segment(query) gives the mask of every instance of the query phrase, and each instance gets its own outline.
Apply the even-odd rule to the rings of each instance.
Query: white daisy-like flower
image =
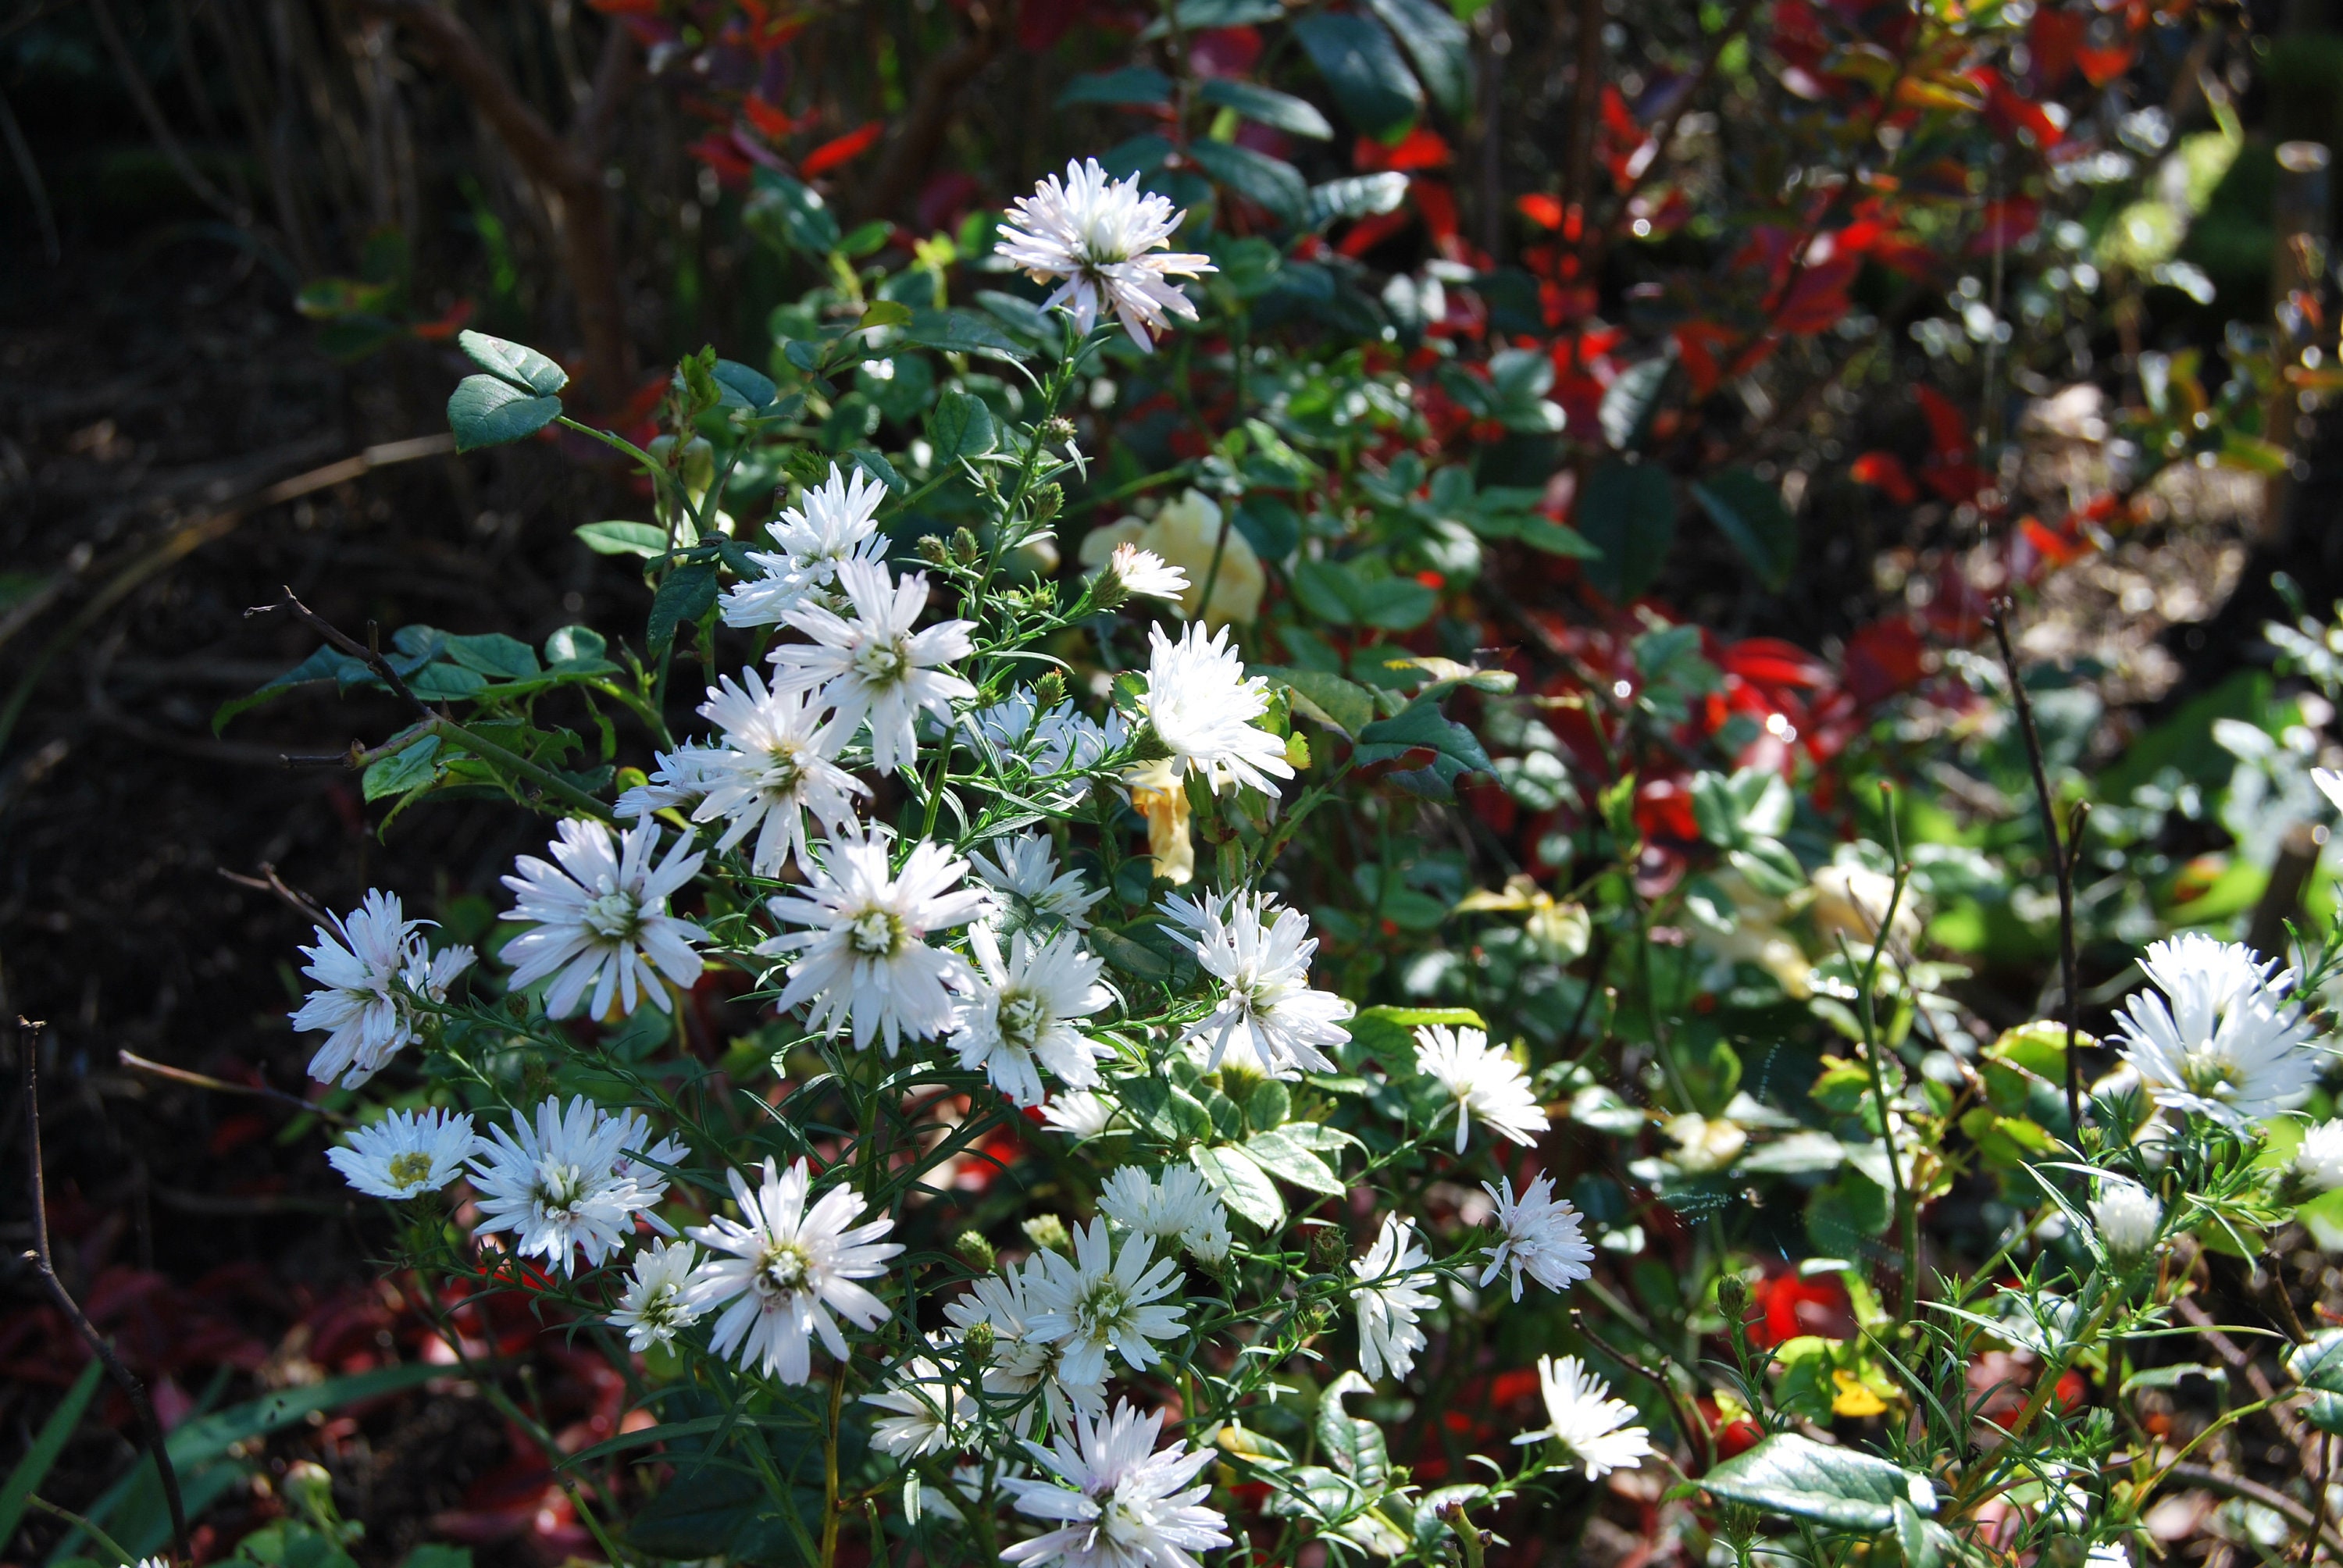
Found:
[[[1076,1382],[1101,1382],[1105,1376],[1111,1350],[1134,1370],[1144,1371],[1162,1358],[1151,1341],[1174,1337],[1182,1330],[1183,1308],[1158,1303],[1176,1291],[1180,1272],[1173,1259],[1155,1259],[1152,1241],[1143,1236],[1127,1237],[1118,1251],[1111,1243],[1105,1220],[1097,1219],[1072,1233],[1073,1260],[1046,1249],[1036,1256],[1041,1273],[1027,1280],[1028,1297],[1034,1310],[1029,1320],[1030,1333],[1037,1342],[1062,1346],[1063,1376]]]
[[[1192,770],[1203,774],[1215,790],[1232,784],[1274,795],[1278,789],[1272,779],[1293,778],[1283,740],[1255,724],[1271,705],[1266,678],[1248,677],[1225,626],[1207,638],[1202,623],[1189,622],[1176,642],[1166,637],[1161,625],[1150,628],[1151,658],[1141,710],[1170,755],[1141,771],[1165,774],[1175,782]]]
[[[419,1112],[392,1111],[379,1121],[351,1131],[346,1147],[328,1149],[327,1158],[352,1187],[369,1195],[400,1201],[444,1187],[458,1177],[480,1144],[469,1113],[448,1113],[437,1108]]]
[[[697,873],[703,857],[680,835],[662,862],[652,864],[661,830],[647,819],[614,843],[609,829],[600,823],[572,818],[562,822],[549,848],[557,865],[529,855],[517,859],[518,875],[501,879],[519,897],[508,918],[536,926],[508,943],[502,956],[515,966],[511,985],[518,990],[553,976],[546,995],[546,1012],[559,1019],[586,1005],[589,1017],[606,1018],[616,1000],[620,1012],[630,1016],[643,999],[665,1012],[673,1006],[659,976],[687,990],[698,980],[704,965],[693,944],[709,940],[701,927],[668,913],[668,900]]]
[[[1062,1426],[1077,1412],[1095,1415],[1105,1409],[1104,1378],[1071,1379],[1066,1375],[1064,1342],[1041,1340],[1032,1333],[1033,1290],[1043,1273],[1038,1259],[1019,1267],[1013,1264],[971,1282],[971,1288],[945,1307],[945,1318],[961,1338],[981,1325],[992,1338],[980,1384],[989,1402],[1017,1406],[1016,1428],[1029,1431],[1035,1410],[1045,1411],[1051,1426]]]
[[[2291,1161],[2291,1169],[2308,1187],[2322,1192],[2343,1188],[2343,1120],[2332,1120],[2307,1128]]]
[[[1189,1027],[1182,1037],[1207,1069],[1217,1069],[1226,1060],[1279,1078],[1294,1078],[1302,1070],[1333,1071],[1335,1065],[1324,1051],[1350,1040],[1344,1022],[1354,1011],[1348,1000],[1309,986],[1309,970],[1317,945],[1302,911],[1279,907],[1274,895],[1251,891],[1230,896],[1208,894],[1202,900],[1166,899],[1167,933],[1188,939],[1202,968],[1221,984],[1221,995],[1212,1013]]]
[[[995,932],[981,924],[970,927],[969,940],[978,969],[971,987],[957,1002],[950,1044],[964,1070],[980,1070],[1020,1107],[1038,1107],[1044,1100],[1040,1070],[1046,1069],[1069,1087],[1089,1087],[1101,1081],[1095,1061],[1112,1053],[1084,1036],[1081,1022],[1107,1006],[1113,995],[1100,981],[1103,961],[1081,949],[1078,933],[1068,930],[1038,941],[1028,931],[1016,931],[1005,956]]]
[[[1350,1267],[1359,1283],[1353,1292],[1359,1324],[1361,1372],[1371,1382],[1380,1380],[1387,1368],[1393,1378],[1403,1378],[1412,1371],[1416,1354],[1428,1342],[1417,1320],[1438,1302],[1429,1288],[1437,1282],[1427,1254],[1415,1240],[1410,1221],[1397,1215],[1387,1216],[1374,1246]]]
[[[875,834],[830,839],[807,887],[769,900],[768,909],[780,920],[814,929],[770,938],[753,950],[762,957],[795,954],[779,1008],[784,1011],[809,1001],[808,1026],[835,1035],[850,1025],[857,1050],[880,1040],[891,1058],[903,1039],[930,1039],[955,1022],[953,994],[973,986],[968,966],[959,956],[928,945],[930,934],[966,923],[982,912],[985,896],[980,890],[954,889],[969,868],[939,843],[923,841],[914,847],[899,872],[889,868],[889,839]]]
[[[620,1249],[637,1212],[656,1204],[665,1193],[666,1179],[634,1161],[620,1168],[628,1152],[643,1152],[650,1131],[640,1115],[631,1111],[614,1117],[580,1095],[565,1104],[550,1096],[539,1106],[534,1122],[518,1115],[511,1129],[495,1125],[470,1161],[482,1214],[478,1232],[513,1231],[518,1253],[540,1256],[568,1273],[580,1251],[589,1266],[598,1266]]]
[[[1198,276],[1217,270],[1205,256],[1168,252],[1169,238],[1184,216],[1164,196],[1142,192],[1138,176],[1113,181],[1094,157],[1068,165],[1062,184],[1056,175],[1043,177],[1031,196],[1013,201],[997,253],[1037,281],[1059,283],[1043,307],[1067,305],[1081,333],[1089,334],[1102,309],[1111,309],[1141,350],[1151,350],[1153,335],[1170,330],[1172,317],[1195,321],[1196,309],[1171,277]]]
[[[696,1244],[689,1240],[659,1241],[638,1252],[617,1305],[605,1321],[627,1332],[630,1349],[639,1353],[672,1342],[678,1332],[699,1320],[704,1310],[689,1299],[689,1289],[700,1258]]]
[[[1097,1206],[1116,1226],[1152,1241],[1182,1246],[1208,1264],[1224,1258],[1232,1241],[1224,1205],[1195,1170],[1183,1166],[1171,1166],[1153,1177],[1137,1166],[1122,1166],[1109,1174],[1102,1185]]]
[[[876,563],[883,561],[887,543],[876,526],[876,513],[887,495],[882,484],[858,467],[850,474],[835,463],[821,486],[805,487],[799,507],[787,508],[767,528],[779,553],[751,551],[748,555],[765,575],[733,585],[723,596],[721,613],[725,624],[737,628],[780,624],[795,610],[833,587],[840,566],[848,561]]]
[[[2308,1095],[2319,1070],[2317,1053],[2308,1046],[2315,1031],[2288,993],[2294,976],[2243,947],[2194,932],[2150,944],[2141,965],[2164,994],[2135,993],[2117,1020],[2127,1043],[2123,1053],[2157,1104],[2240,1128],[2298,1105]]]
[[[1646,1428],[1627,1424],[1638,1412],[1627,1402],[1611,1398],[1607,1382],[1590,1372],[1575,1356],[1541,1356],[1538,1366],[1540,1384],[1549,1419],[1547,1427],[1521,1434],[1513,1441],[1518,1445],[1551,1441],[1560,1448],[1560,1457],[1547,1468],[1563,1469],[1580,1464],[1588,1481],[1595,1481],[1614,1470],[1639,1468],[1643,1459],[1652,1452]]]
[[[1162,557],[1129,541],[1116,546],[1102,570],[1099,596],[1101,601],[1117,604],[1131,597],[1148,598],[1179,603],[1191,587],[1185,570],[1166,562]]]
[[[1065,1090],[1051,1097],[1041,1109],[1044,1124],[1052,1130],[1081,1141],[1102,1135],[1117,1110],[1113,1100],[1090,1090]]]
[[[351,916],[315,929],[317,945],[298,950],[311,960],[303,972],[317,984],[290,1020],[297,1030],[327,1031],[327,1039],[314,1055],[307,1070],[317,1081],[355,1088],[367,1081],[417,1035],[417,1021],[410,1003],[398,991],[400,982],[444,1001],[447,984],[473,961],[469,948],[450,948],[436,961],[426,953],[418,932],[428,921],[407,919],[397,895],[370,889]]]
[[[1414,1032],[1416,1069],[1437,1081],[1454,1103],[1457,1118],[1455,1152],[1461,1156],[1467,1148],[1472,1121],[1476,1118],[1492,1132],[1522,1145],[1534,1143],[1548,1126],[1548,1118],[1533,1091],[1527,1075],[1509,1052],[1491,1046],[1483,1030],[1433,1025],[1419,1027]]]
[[[1030,928],[1048,929],[1061,925],[1079,930],[1089,929],[1089,911],[1105,897],[1105,890],[1090,889],[1078,870],[1061,871],[1047,837],[1030,831],[999,841],[992,858],[973,850],[969,858],[975,876],[992,894],[988,920],[1005,935]]]
[[[664,809],[694,808],[714,785],[726,759],[722,747],[689,740],[674,751],[659,753],[645,783],[622,791],[612,810],[619,820],[635,821]]]
[[[1004,1550],[1002,1560],[1012,1564],[1061,1563],[1068,1568],[1201,1568],[1194,1553],[1230,1543],[1222,1514],[1202,1503],[1212,1488],[1195,1480],[1214,1456],[1210,1449],[1190,1452],[1182,1440],[1157,1448],[1161,1415],[1141,1415],[1123,1401],[1110,1417],[1095,1422],[1079,1417],[1048,1446],[1028,1441],[1027,1447],[1046,1473],[1040,1477],[1004,1477],[1001,1481],[1018,1512],[1060,1526]]]
[[[1516,1199],[1510,1176],[1503,1178],[1503,1188],[1482,1184],[1495,1205],[1492,1218],[1503,1235],[1478,1282],[1483,1289],[1509,1269],[1512,1275],[1512,1300],[1520,1301],[1524,1272],[1549,1290],[1560,1292],[1590,1276],[1594,1248],[1583,1237],[1581,1217],[1568,1199],[1554,1199],[1553,1178],[1541,1174],[1528,1183]]]
[[[904,1362],[885,1389],[860,1396],[860,1401],[891,1413],[872,1422],[872,1442],[880,1452],[900,1458],[913,1458],[968,1446],[982,1413],[957,1370],[945,1367],[925,1355]]]
[[[804,693],[769,692],[756,670],[743,670],[738,682],[724,677],[698,710],[723,731],[723,748],[706,767],[707,792],[692,817],[695,822],[729,821],[716,848],[729,850],[759,830],[750,869],[759,877],[775,877],[792,856],[802,859],[808,842],[804,820],[809,813],[831,836],[845,832],[855,820],[854,797],[870,791],[833,760],[840,731],[823,724],[823,709]]]
[[[794,1386],[805,1383],[810,1376],[810,1341],[816,1335],[833,1357],[844,1362],[850,1351],[832,1312],[866,1332],[890,1315],[887,1306],[858,1282],[884,1275],[886,1261],[905,1251],[901,1244],[881,1241],[894,1223],[887,1215],[856,1226],[865,1204],[848,1186],[833,1185],[809,1210],[809,1167],[802,1158],[783,1173],[769,1156],[763,1161],[761,1186],[753,1192],[738,1169],[727,1174],[741,1220],[719,1215],[708,1225],[689,1228],[685,1234],[719,1254],[699,1269],[691,1288],[691,1304],[703,1310],[728,1303],[714,1327],[710,1348],[721,1357],[738,1351],[739,1362]]]
[[[952,618],[915,632],[913,628],[930,595],[924,573],[896,580],[883,563],[850,558],[838,567],[838,583],[854,614],[850,620],[820,605],[806,603],[788,612],[788,623],[814,640],[776,647],[769,657],[775,667],[774,689],[784,692],[818,691],[818,704],[833,709],[840,740],[850,737],[867,718],[870,728],[871,766],[882,774],[913,764],[916,755],[915,715],[925,709],[949,726],[954,699],[973,699],[977,689],[949,668],[970,655],[973,622]]]
[[[2145,1256],[2157,1242],[2164,1213],[2160,1202],[2139,1183],[2118,1176],[2101,1179],[2098,1196],[2089,1205],[2101,1241],[2111,1258],[2119,1262],[2127,1262]]]

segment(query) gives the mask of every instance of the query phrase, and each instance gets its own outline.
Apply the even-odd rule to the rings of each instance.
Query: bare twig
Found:
[[[1572,1309],[1573,1326],[1581,1336],[1636,1376],[1656,1386],[1663,1392],[1685,1435],[1693,1445],[1703,1471],[1715,1463],[1711,1429],[1684,1401],[1677,1385],[1666,1375],[1665,1369],[1674,1364],[1663,1352],[1661,1368],[1652,1368],[1603,1338],[1590,1324],[1583,1310]]]
[[[158,1422],[143,1383],[132,1373],[64,1285],[55,1269],[45,1210],[45,1189],[38,1098],[38,1041],[43,1024],[19,1017],[17,1026],[27,1145],[28,1194],[35,1246],[23,1258],[34,1266],[52,1300],[74,1324],[131,1403],[143,1442],[154,1461],[169,1513],[177,1553],[183,1561],[190,1555],[188,1530],[179,1483]]]
[[[241,1084],[142,1058],[126,1049],[116,1051],[119,1064],[132,1070],[206,1091],[262,1099],[304,1113],[316,1115],[337,1125],[348,1125],[351,1118],[268,1085]]]
[[[2184,1481],[2226,1496],[2254,1502],[2278,1513],[2302,1531],[2315,1529],[2329,1551],[2343,1559],[2343,1534],[2318,1520],[2297,1500],[2261,1483],[2212,1467],[2182,1461],[2167,1466],[2165,1473],[2171,1479]]]
[[[2074,911],[2073,871],[2084,814],[2079,810],[2069,818],[2069,836],[2063,843],[2042,748],[2028,696],[2020,675],[2006,623],[2011,603],[2004,598],[1986,622],[1995,638],[2007,676],[2035,788],[2042,826],[2055,874],[2059,908],[2059,943],[2065,1031],[2065,1093],[2072,1134],[2079,1137],[2079,1062],[2077,1046],[2079,1000]]]
[[[263,861],[259,867],[260,876],[253,877],[232,871],[224,867],[217,868],[218,874],[226,879],[243,887],[270,893],[316,924],[329,925],[333,923],[330,914],[313,899],[286,883],[272,862]]]

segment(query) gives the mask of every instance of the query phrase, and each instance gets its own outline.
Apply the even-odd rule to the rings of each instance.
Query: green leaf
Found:
[[[956,386],[945,388],[927,423],[927,434],[934,451],[933,460],[939,470],[949,467],[960,458],[978,457],[992,450],[998,442],[991,414],[982,400]]]
[[[911,307],[899,301],[879,298],[868,304],[857,323],[857,330],[883,327],[907,327],[914,317]]]
[[[1656,357],[1626,367],[1606,388],[1599,408],[1598,421],[1607,442],[1614,450],[1624,450],[1641,442],[1657,408],[1660,395],[1671,367],[1671,360]]]
[[[1210,1139],[1213,1129],[1209,1111],[1198,1098],[1162,1079],[1151,1074],[1117,1081],[1115,1087],[1125,1109],[1141,1131],[1166,1142],[1178,1143]]]
[[[1275,1230],[1284,1220],[1285,1207],[1272,1182],[1252,1158],[1233,1147],[1210,1148],[1198,1143],[1187,1151],[1192,1162],[1231,1211],[1265,1232]]]
[[[896,468],[883,456],[867,447],[854,447],[847,454],[855,463],[897,495],[908,494],[910,487],[909,483]]]
[[[263,704],[290,689],[311,682],[333,679],[341,692],[376,679],[366,661],[328,648],[320,648],[299,664],[250,693],[224,702],[214,716],[213,728],[216,735],[236,715]]]
[[[1778,487],[1743,468],[1731,468],[1691,484],[1692,494],[1720,529],[1757,572],[1762,582],[1777,592],[1787,584],[1795,563],[1798,541],[1797,526],[1781,498]]]
[[[414,695],[427,701],[459,700],[470,698],[488,684],[488,678],[476,671],[448,663],[435,662],[425,666],[407,678],[407,685]]]
[[[1306,214],[1309,189],[1300,172],[1286,162],[1242,146],[1206,139],[1193,143],[1187,151],[1195,163],[1221,184],[1256,203],[1289,225],[1301,225]]]
[[[1100,162],[1108,173],[1120,179],[1151,174],[1162,168],[1175,150],[1172,143],[1163,136],[1150,133],[1129,138],[1101,156]]]
[[[715,605],[718,591],[717,570],[712,565],[696,564],[677,568],[660,585],[652,604],[645,638],[649,653],[655,659],[666,654],[673,641],[678,627],[686,622],[696,622]]]
[[[1255,667],[1251,673],[1266,676],[1273,684],[1289,691],[1295,713],[1332,729],[1347,738],[1354,738],[1375,719],[1374,696],[1365,689],[1341,677],[1322,671],[1271,667]]]
[[[1541,516],[1529,516],[1521,519],[1516,536],[1523,543],[1545,553],[1582,559],[1598,559],[1603,552],[1577,531]]]
[[[1291,581],[1296,598],[1313,616],[1335,625],[1367,625],[1397,631],[1410,630],[1428,619],[1439,602],[1436,591],[1411,578],[1368,576],[1344,561],[1311,559],[1297,563]]]
[[[1293,24],[1293,34],[1330,86],[1345,115],[1358,130],[1383,140],[1395,140],[1413,126],[1423,105],[1423,90],[1388,32],[1372,19],[1353,14],[1319,12],[1302,16]]]
[[[1294,95],[1241,80],[1217,77],[1206,80],[1197,95],[1205,103],[1231,109],[1245,119],[1311,139],[1328,140],[1333,136],[1333,128],[1316,106]]]
[[[1337,1470],[1370,1493],[1382,1488],[1390,1478],[1390,1463],[1386,1442],[1379,1426],[1371,1421],[1348,1414],[1342,1401],[1354,1394],[1373,1393],[1372,1385],[1357,1371],[1345,1371],[1322,1392],[1315,1426],[1321,1445]]]
[[[458,334],[458,345],[464,354],[482,369],[539,397],[552,397],[565,388],[570,377],[555,361],[533,348],[466,329]]]
[[[411,789],[430,785],[437,777],[437,759],[441,744],[438,735],[426,735],[388,757],[380,758],[368,766],[362,776],[362,797],[368,801],[406,793]]]
[[[1233,525],[1262,560],[1276,563],[1288,559],[1298,547],[1301,534],[1301,520],[1292,508],[1282,500],[1267,495],[1250,495],[1238,504]]]
[[[1292,1111],[1291,1091],[1279,1080],[1266,1079],[1256,1083],[1250,1094],[1245,1097],[1242,1107],[1247,1124],[1257,1131],[1276,1128],[1285,1122]]]
[[[1014,361],[1031,357],[989,320],[969,310],[914,310],[913,319],[903,330],[905,344],[950,352],[966,353]]]
[[[103,1363],[93,1356],[45,1421],[0,1489],[0,1544],[13,1538],[29,1503],[78,1425],[104,1371]]]
[[[1243,1145],[1245,1153],[1260,1167],[1272,1176],[1309,1191],[1330,1196],[1342,1196],[1347,1190],[1346,1185],[1318,1154],[1304,1147],[1282,1127],[1254,1133]]]
[[[1469,34],[1449,11],[1426,0],[1368,0],[1368,5],[1399,39],[1433,99],[1449,115],[1462,118],[1469,110],[1472,82]]]
[[[1408,196],[1408,176],[1394,171],[1334,179],[1312,188],[1306,215],[1309,226],[1320,229],[1332,223],[1382,215],[1397,209]]]
[[[623,520],[610,520],[580,525],[573,532],[594,553],[615,556],[628,555],[651,558],[667,553],[669,540],[665,530],[651,524]]]
[[[779,398],[779,388],[771,379],[749,367],[730,360],[718,359],[712,371],[719,394],[721,406],[759,411],[770,408]]]
[[[563,411],[559,398],[548,396],[532,396],[496,376],[472,375],[462,380],[447,402],[447,417],[460,453],[519,440],[545,427]]]
[[[841,243],[841,228],[820,195],[795,179],[770,169],[755,170],[753,190],[743,208],[743,221],[751,231],[775,249],[792,250],[819,259],[827,257]]]
[[[447,636],[445,645],[445,657],[465,668],[499,680],[523,679],[542,672],[534,650],[527,644],[502,633]]]
[[[1167,75],[1151,66],[1134,65],[1121,69],[1078,76],[1061,92],[1055,103],[1058,107],[1089,104],[1134,106],[1154,106],[1170,104],[1172,85]]]
[[[1936,1513],[1937,1499],[1926,1479],[1880,1458],[1848,1448],[1825,1445],[1796,1433],[1782,1432],[1769,1435],[1743,1453],[1714,1468],[1697,1484],[1718,1500],[1805,1520],[1830,1529],[1876,1533],[1894,1528],[1898,1503],[1925,1516]]]
[[[2328,1329],[2288,1352],[2286,1360],[2288,1371],[2302,1387],[2318,1392],[2343,1394],[2343,1329]]]
[[[1599,560],[1590,561],[1584,568],[1589,582],[1611,599],[1624,601],[1641,596],[1657,578],[1673,544],[1676,508],[1666,473],[1656,466],[1611,459],[1599,467],[1587,477],[1574,511],[1578,532],[1603,553]]]
[[[1427,749],[1433,753],[1431,764],[1411,775],[1394,774],[1393,781],[1413,785],[1418,792],[1433,799],[1452,799],[1454,780],[1468,772],[1493,772],[1493,764],[1471,730],[1450,720],[1441,712],[1436,699],[1419,699],[1395,717],[1369,725],[1360,732],[1353,757],[1362,765],[1398,759],[1414,750]]]

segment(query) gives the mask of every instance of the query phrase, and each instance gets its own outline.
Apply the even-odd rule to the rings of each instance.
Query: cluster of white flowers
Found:
[[[326,1030],[327,1037],[308,1065],[312,1078],[353,1089],[364,1084],[418,1035],[417,999],[444,1004],[449,988],[476,960],[471,948],[453,945],[433,955],[419,933],[427,921],[407,919],[397,895],[370,890],[352,915],[316,928],[316,945],[299,950],[311,960],[302,972],[317,984],[290,1019],[297,1030]]]

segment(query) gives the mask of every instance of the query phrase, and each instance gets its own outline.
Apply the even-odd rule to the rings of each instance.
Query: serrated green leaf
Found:
[[[434,781],[438,776],[437,759],[441,743],[437,735],[425,735],[392,755],[377,759],[367,768],[361,779],[363,799],[369,801],[401,794]]]
[[[1294,135],[1320,141],[1332,138],[1333,126],[1315,106],[1301,97],[1234,78],[1216,77],[1204,81],[1197,95],[1204,103],[1234,110],[1241,117]]]
[[[1455,780],[1468,772],[1491,772],[1494,769],[1481,744],[1469,729],[1447,719],[1440,710],[1436,699],[1418,699],[1396,716],[1367,726],[1359,735],[1353,757],[1362,764],[1396,759],[1417,749],[1432,752],[1431,763],[1411,774],[1393,774],[1393,779],[1433,799],[1451,798]]]
[[[1257,1163],[1241,1151],[1232,1147],[1211,1148],[1198,1143],[1188,1150],[1191,1161],[1232,1212],[1244,1219],[1264,1232],[1272,1231],[1285,1220],[1285,1207],[1273,1184]]]
[[[1809,1521],[1830,1529],[1875,1533],[1894,1528],[1899,1502],[1923,1516],[1935,1513],[1938,1501],[1926,1479],[1885,1460],[1850,1448],[1829,1446],[1792,1432],[1768,1435],[1746,1452],[1716,1466],[1698,1480],[1701,1488],[1719,1500]]]
[[[1287,690],[1295,713],[1332,729],[1347,738],[1353,738],[1375,719],[1374,695],[1355,683],[1328,672],[1272,667],[1253,667],[1252,673],[1267,677],[1272,685]]]
[[[447,416],[459,452],[468,452],[522,439],[542,429],[563,411],[559,398],[548,396],[533,396],[496,376],[476,375],[465,377],[447,402]]]
[[[555,361],[534,348],[469,330],[458,333],[458,346],[479,367],[538,397],[552,397],[566,388],[569,377]]]
[[[646,642],[652,658],[663,657],[672,643],[679,625],[697,621],[715,605],[718,589],[717,570],[712,565],[694,564],[678,568],[662,581],[653,601],[646,632]]]

